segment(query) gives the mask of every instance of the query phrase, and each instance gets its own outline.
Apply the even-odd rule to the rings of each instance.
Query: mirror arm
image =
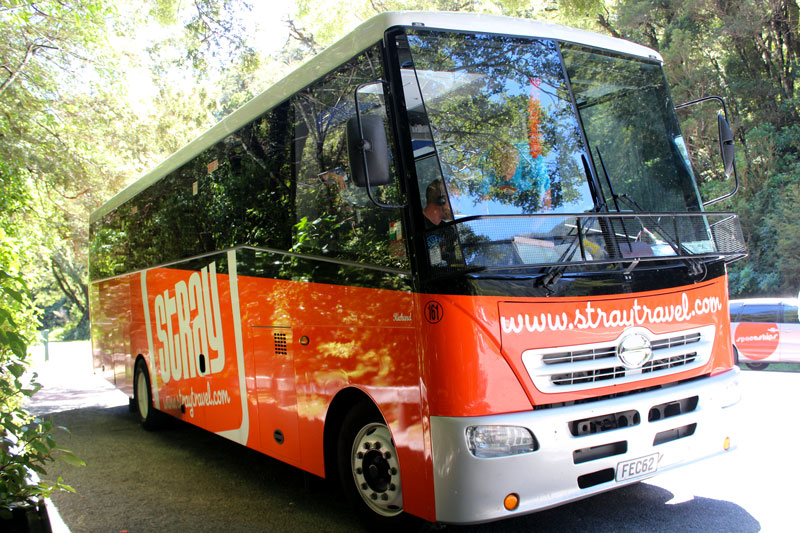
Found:
[[[692,106],[701,103],[711,100],[716,100],[722,105],[724,118],[727,122],[728,118],[727,108],[724,98],[717,96],[708,96],[698,99],[674,106],[676,110],[686,107]],[[733,190],[726,194],[717,198],[702,203],[704,207],[729,198],[735,195],[738,191],[739,185],[738,175],[736,169],[735,160],[732,163],[733,176],[735,181]]]
[[[379,79],[374,82],[369,82],[363,83],[357,86],[354,92],[355,108],[356,119],[358,128],[358,133],[360,140],[359,150],[361,152],[364,170],[364,175],[367,195],[370,201],[375,205],[381,208],[396,209],[400,209],[405,207],[405,205],[400,205],[388,204],[378,201],[373,195],[371,189],[368,164],[366,152],[372,149],[371,143],[364,137],[358,94],[363,87],[379,82],[384,86],[388,85],[385,80]]]

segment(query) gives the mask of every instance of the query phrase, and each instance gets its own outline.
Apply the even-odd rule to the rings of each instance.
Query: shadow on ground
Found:
[[[361,530],[341,496],[321,483],[313,490],[307,490],[303,472],[198,428],[177,421],[156,432],[144,431],[125,405],[107,408],[89,407],[53,413],[55,423],[70,427],[71,435],[62,435],[60,443],[76,452],[88,465],[82,468],[57,463],[50,468],[51,477],[61,476],[76,489],[77,494],[56,494],[52,499],[72,532],[246,531],[349,532]],[[531,515],[488,524],[446,528],[454,532],[642,531],[723,531],[735,524],[738,532],[760,531],[759,523],[742,508],[730,502],[701,498],[670,505],[671,492],[646,484],[638,484],[575,503]]]

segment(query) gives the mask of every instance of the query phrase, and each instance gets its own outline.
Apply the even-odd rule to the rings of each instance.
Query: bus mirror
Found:
[[[703,206],[707,206],[729,198],[737,193],[739,185],[735,165],[734,137],[730,126],[726,118],[727,114],[727,109],[724,100],[718,96],[709,96],[675,106],[676,111],[708,102],[716,102],[717,106],[722,108],[722,113],[717,113],[718,130],[720,153],[722,160],[724,172],[727,178],[734,177],[734,181],[733,188],[728,192],[710,200],[703,201]],[[706,120],[702,122],[712,124]],[[718,174],[718,170],[713,173]]]
[[[376,115],[362,115],[349,118],[347,125],[347,137],[348,153],[352,176],[355,183],[358,187],[375,186],[383,186],[391,183],[388,144],[382,116]]]
[[[723,115],[719,114],[717,115],[718,121],[719,139],[721,154],[723,161],[725,174],[729,178],[733,172],[734,162],[734,143],[733,134],[729,124]]]

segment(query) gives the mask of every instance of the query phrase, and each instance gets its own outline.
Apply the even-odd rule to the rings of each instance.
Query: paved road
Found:
[[[34,410],[52,413],[56,423],[69,427],[72,435],[63,435],[58,442],[73,450],[88,463],[84,469],[58,463],[50,468],[52,476],[61,476],[77,490],[77,494],[55,494],[53,500],[63,523],[56,531],[89,532],[279,531],[338,532],[361,530],[339,494],[322,486],[307,490],[302,472],[211,434],[179,423],[157,432],[144,432],[128,410],[126,397],[92,374],[87,347],[62,353],[57,345],[51,348],[50,362],[37,364],[44,388],[34,399]],[[794,451],[800,441],[800,373],[745,371],[742,376],[745,395],[741,407],[742,431],[737,452],[603,495],[536,514],[481,526],[445,528],[456,533],[554,531],[610,532],[629,531],[796,531],[796,480],[800,478],[800,459]]]

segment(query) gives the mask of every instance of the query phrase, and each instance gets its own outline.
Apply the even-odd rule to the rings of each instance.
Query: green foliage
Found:
[[[797,252],[800,248],[800,234],[793,216],[797,212],[800,172],[800,99],[797,93],[797,72],[800,65],[800,8],[796,0],[747,0],[739,2],[720,2],[712,0],[626,0],[613,1],[562,0],[559,4],[570,25],[585,26],[590,20],[596,29],[655,48],[665,59],[665,69],[676,103],[715,94],[726,98],[737,144],[737,166],[741,189],[733,199],[714,205],[714,209],[731,209],[740,214],[750,257],[730,266],[730,291],[733,296],[796,295],[800,286],[800,271]],[[682,115],[683,133],[695,163],[703,195],[706,199],[718,196],[731,188],[731,181],[720,180],[715,113],[699,106]]]
[[[39,390],[40,385],[26,376],[28,365],[27,351],[32,327],[31,312],[32,307],[29,292],[21,277],[0,268],[0,426],[2,430],[0,445],[0,517],[7,517],[14,507],[33,503],[42,498],[49,497],[53,491],[73,491],[60,477],[54,482],[40,481],[37,477],[46,475],[45,466],[59,458],[70,464],[81,465],[85,464],[69,451],[58,446],[54,434],[55,428],[52,421],[32,416],[24,409],[24,402]]]

